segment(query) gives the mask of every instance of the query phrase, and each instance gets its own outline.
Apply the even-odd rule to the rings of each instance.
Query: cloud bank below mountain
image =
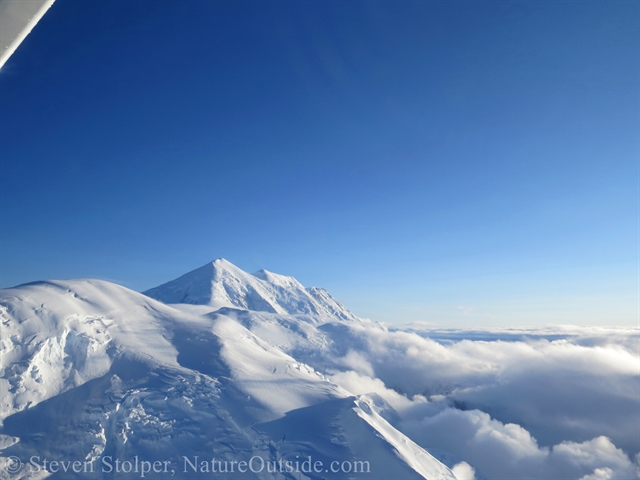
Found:
[[[510,331],[483,332],[482,337],[490,335],[493,339],[474,339],[479,332],[449,331],[445,342],[429,338],[429,331],[391,330],[373,323],[353,326],[346,335],[336,336],[340,343],[334,346],[335,357],[329,359],[333,369],[332,381],[355,394],[373,392],[381,396],[395,411],[394,425],[423,447],[466,462],[485,478],[537,479],[541,478],[604,479],[631,479],[639,476],[637,455],[640,450],[640,425],[638,407],[640,402],[639,361],[636,351],[638,332],[632,329],[606,331],[595,337],[592,329],[571,328],[571,333],[558,338],[558,332],[527,331],[534,338],[524,339]]]

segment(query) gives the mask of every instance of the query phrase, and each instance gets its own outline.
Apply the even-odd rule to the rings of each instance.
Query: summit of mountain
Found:
[[[272,313],[295,315],[299,314],[335,318],[346,320],[359,320],[356,316],[325,290],[317,287],[306,288],[293,277],[278,274],[265,270],[261,270],[252,274],[244,271],[224,258],[219,258],[166,283],[143,292],[143,294],[167,304],[185,304],[209,306],[215,309],[227,307]]]

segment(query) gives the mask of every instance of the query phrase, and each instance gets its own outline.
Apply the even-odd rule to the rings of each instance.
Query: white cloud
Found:
[[[611,480],[614,474],[612,470],[608,468],[603,468],[601,469],[596,469],[592,474],[583,476],[580,480]]]
[[[371,364],[367,361],[363,355],[353,350],[349,350],[349,352],[343,357],[336,358],[335,361],[337,364],[348,368],[357,372],[365,375],[369,377],[372,377],[374,373]]]
[[[400,426],[412,439],[424,447],[446,451],[465,461],[487,478],[539,479],[558,478],[579,479],[587,475],[598,475],[609,471],[611,479],[630,479],[638,478],[638,469],[624,452],[618,448],[606,437],[598,437],[582,443],[566,442],[550,447],[540,447],[527,430],[516,424],[504,424],[477,410],[463,411],[452,408],[446,408],[433,416],[424,418],[420,421],[402,422]]]
[[[354,371],[339,372],[329,377],[330,380],[348,391],[354,395],[373,393],[380,395],[391,407],[398,412],[402,412],[411,406],[414,403],[405,396],[400,394],[393,390],[387,388],[381,380],[358,374],[355,370]],[[426,398],[417,396],[414,400],[419,401],[426,402]]]
[[[539,479],[557,477],[578,480],[610,479],[617,480],[638,478],[638,464],[629,459],[640,451],[640,360],[637,351],[638,330],[617,330],[612,338],[610,330],[570,327],[522,331],[449,332],[437,341],[428,337],[428,333],[392,330],[378,324],[365,323],[352,326],[331,337],[333,344],[329,351],[324,352],[323,359],[333,381],[355,394],[375,392],[398,412],[397,427],[422,446],[447,453],[460,465],[463,460],[482,478]]]
[[[461,462],[453,466],[451,470],[457,479],[458,480],[476,480],[475,473],[474,469],[466,462]]]

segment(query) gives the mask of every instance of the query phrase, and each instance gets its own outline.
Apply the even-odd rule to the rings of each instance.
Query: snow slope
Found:
[[[140,294],[111,283],[93,280],[38,282],[11,289],[3,290],[0,303],[0,317],[2,321],[2,336],[0,340],[0,421],[8,415],[24,409],[106,373],[111,366],[114,356],[125,351],[141,359],[177,366],[175,349],[169,340],[169,325],[162,320],[173,316],[173,309]]]
[[[94,471],[83,471],[81,478],[141,478],[140,471],[114,471],[114,461],[167,462],[167,469],[154,474],[153,478],[211,478],[211,473],[203,471],[202,460],[236,461],[291,462],[309,457],[324,464],[320,471],[307,472],[275,471],[225,473],[224,478],[352,478],[353,472],[328,470],[330,462],[348,466],[368,464],[370,479],[454,479],[452,472],[395,429],[370,407],[367,397],[356,398],[303,361],[284,352],[307,348],[307,341],[321,348],[326,339],[316,326],[327,322],[362,323],[322,290],[308,291],[292,278],[265,272],[249,275],[221,259],[149,292],[158,298],[211,305],[227,302],[231,305],[206,315],[197,315],[108,282],[92,280],[38,282],[0,291],[0,478],[45,478],[43,460],[90,462]],[[20,458],[24,465],[16,472],[7,469],[10,457]],[[79,478],[78,473],[60,471],[60,464],[52,478]]]

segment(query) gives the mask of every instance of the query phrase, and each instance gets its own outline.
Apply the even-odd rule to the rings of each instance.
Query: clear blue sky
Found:
[[[262,268],[297,277],[303,284],[323,286],[359,315],[391,322],[425,321],[445,325],[638,324],[639,3],[634,1],[304,2],[58,0],[0,72],[0,287],[49,278],[98,277],[143,291],[221,256],[250,272]]]

